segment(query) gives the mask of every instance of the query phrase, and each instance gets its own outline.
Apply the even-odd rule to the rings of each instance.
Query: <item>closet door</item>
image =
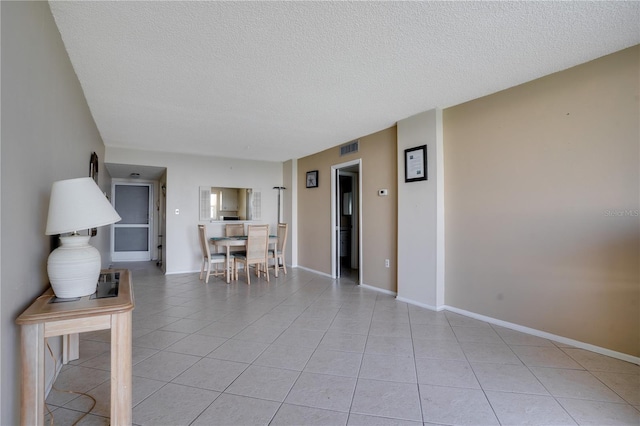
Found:
[[[149,261],[151,257],[151,221],[152,215],[151,208],[152,184],[144,184],[115,183],[112,191],[114,198],[114,207],[123,219],[112,226],[112,261]]]

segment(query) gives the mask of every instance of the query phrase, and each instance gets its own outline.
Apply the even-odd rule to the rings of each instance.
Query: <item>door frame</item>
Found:
[[[338,210],[337,210],[341,203],[338,192],[338,175],[341,169],[356,166],[358,167],[358,180],[356,197],[353,201],[357,206],[357,212],[358,236],[357,240],[358,248],[358,284],[362,284],[363,266],[362,243],[362,227],[363,223],[362,212],[362,184],[363,180],[362,173],[362,159],[358,159],[334,165],[331,166],[331,262],[331,275],[334,279],[340,277],[340,265],[337,256],[339,252],[338,246],[340,243],[339,239]]]
[[[113,204],[115,209],[116,195],[116,185],[127,186],[145,186],[149,188],[148,211],[148,230],[148,255],[143,255],[139,254],[135,255],[124,253],[143,253],[141,252],[115,252],[115,230],[117,224],[110,225],[110,252],[112,262],[145,261],[150,261],[153,256],[154,226],[154,203],[153,205],[155,187],[155,183],[151,181],[144,181],[142,180],[133,182],[129,180],[120,180],[113,178],[111,185],[111,192],[113,195]]]

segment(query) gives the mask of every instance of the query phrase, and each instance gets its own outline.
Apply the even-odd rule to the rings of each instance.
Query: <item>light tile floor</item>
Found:
[[[588,425],[640,424],[640,366],[447,312],[438,313],[396,301],[392,296],[360,287],[347,280],[336,281],[296,268],[269,283],[257,278],[250,287],[242,280],[229,285],[213,277],[207,285],[198,279],[198,274],[162,275],[152,262],[123,264],[132,271],[136,305],[133,315],[133,420],[136,425],[497,425],[583,424]],[[81,334],[80,359],[64,366],[54,386],[88,393],[97,399],[97,406],[80,424],[109,424],[109,332],[104,331]],[[91,404],[88,398],[52,390],[46,400],[58,425],[72,424]]]

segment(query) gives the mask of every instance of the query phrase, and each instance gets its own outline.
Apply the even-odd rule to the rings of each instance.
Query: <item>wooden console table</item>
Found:
[[[35,300],[33,304],[18,317],[16,321],[21,327],[21,352],[22,358],[21,425],[44,425],[44,374],[46,338],[106,329],[111,329],[111,425],[130,425],[132,421],[132,311],[134,307],[134,298],[129,271],[124,269],[114,270],[103,270],[102,274],[119,274],[119,280],[117,296],[104,298],[81,297],[77,300],[58,303],[50,303],[55,296],[51,288]]]

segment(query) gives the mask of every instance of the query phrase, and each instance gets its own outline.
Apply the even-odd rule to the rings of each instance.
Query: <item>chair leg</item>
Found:
[[[267,259],[263,265],[265,269],[265,273],[267,281],[268,282],[270,282],[270,275],[268,269],[268,261]]]
[[[277,255],[274,254],[273,261],[274,259],[274,275],[277,279],[278,275],[278,268],[279,270],[278,263],[278,259]]]
[[[282,267],[285,274],[286,276],[287,272],[286,265],[284,257],[284,255],[280,258],[282,261]]]
[[[211,264],[212,263],[208,262],[206,276],[205,283],[209,284],[208,283],[208,282],[211,272]]]
[[[205,260],[204,257],[201,265],[201,269],[199,279],[202,280],[203,278],[204,271],[205,265]]]

